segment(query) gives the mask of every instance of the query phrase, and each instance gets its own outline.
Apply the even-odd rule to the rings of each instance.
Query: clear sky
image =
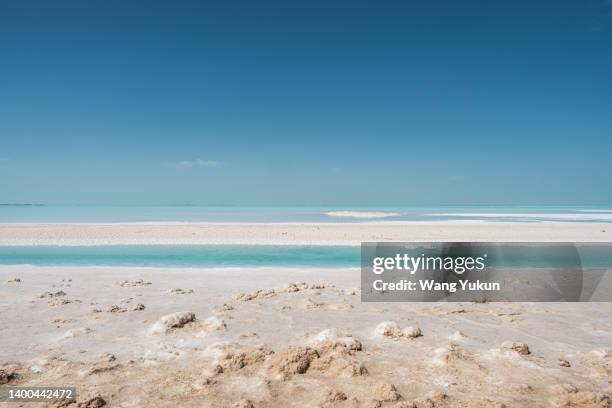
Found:
[[[277,205],[298,204],[361,205],[519,204],[524,205],[612,205],[612,1],[356,1],[216,1],[0,1],[0,202],[150,204],[206,204]]]

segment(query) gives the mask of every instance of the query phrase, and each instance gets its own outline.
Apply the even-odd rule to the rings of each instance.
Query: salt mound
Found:
[[[612,359],[612,349],[605,348],[603,349],[595,349],[590,352],[589,355],[592,359],[599,360],[603,360]]]
[[[403,337],[404,338],[414,338],[422,336],[421,328],[416,327],[412,327],[412,326],[401,329],[399,325],[395,322],[391,321],[386,321],[380,323],[375,329],[374,331],[377,336],[382,337],[398,339]]]
[[[91,333],[93,330],[89,328],[85,327],[84,328],[80,328],[72,329],[69,330],[62,336],[64,339],[77,337]]]
[[[216,365],[221,366],[222,372],[231,372],[266,361],[267,357],[275,353],[269,347],[262,345],[255,347],[244,347],[237,343],[231,343],[224,342],[213,344],[207,347],[206,352],[212,355]]]
[[[401,329],[399,325],[395,322],[390,321],[386,321],[380,323],[375,329],[375,334],[382,337],[391,337],[393,338],[401,336]]]
[[[449,336],[449,340],[456,342],[460,342],[464,340],[466,336],[460,331],[456,331],[451,335]]]
[[[323,352],[323,354],[320,353],[320,357],[312,361],[308,369],[309,372],[312,371],[332,376],[356,377],[366,375],[368,372],[366,368],[358,361],[346,353],[331,353]]]
[[[353,357],[355,352],[363,350],[361,342],[348,333],[333,328],[324,330],[313,337],[309,343],[318,354],[318,358],[314,359],[311,363],[308,370],[316,371],[329,375],[354,377],[367,374],[366,368],[358,361]]]
[[[405,337],[410,338],[414,338],[422,336],[421,328],[409,326],[411,327],[407,327],[402,330],[402,335]]]
[[[441,347],[434,350],[434,357],[432,361],[434,365],[446,365],[448,361],[450,358],[450,354],[451,350],[449,348],[445,347]]]
[[[385,383],[380,383],[375,385],[372,390],[372,394],[375,399],[379,401],[395,401],[400,400],[401,396],[393,384]]]
[[[151,333],[166,333],[172,329],[177,328],[182,328],[186,324],[195,321],[195,314],[192,312],[177,312],[161,317],[150,329]]]
[[[203,325],[204,325],[206,330],[222,330],[226,328],[227,326],[224,320],[214,316],[212,316],[204,320]]]
[[[353,334],[342,332],[335,328],[330,328],[322,331],[315,336],[313,344],[314,344],[320,347],[326,347],[325,346],[333,348],[342,347],[352,351],[358,351],[362,350],[362,343],[351,335]]]
[[[427,407],[431,408],[440,406],[447,397],[445,393],[441,391],[432,391],[425,396],[414,400],[412,407]],[[472,403],[469,408],[485,408],[486,406],[479,407],[479,405],[473,405],[479,403]]]
[[[282,349],[273,356],[271,363],[272,370],[284,375],[299,374],[303,374],[309,369],[311,362],[319,357],[319,355],[317,351],[309,347],[293,346],[289,346],[289,347]]]
[[[445,347],[439,347],[433,351],[434,356],[431,362],[433,365],[440,366],[454,365],[461,362],[466,362],[472,360],[472,356],[459,346],[455,344],[451,344]]]
[[[574,392],[566,392],[565,394],[557,395],[551,400],[552,405],[556,407],[566,407],[589,408],[608,408],[611,406],[612,402],[610,395],[599,392],[583,392],[571,390]]]
[[[232,371],[265,361],[266,358],[274,352],[271,349],[265,346],[261,346],[254,348],[249,348],[229,353],[226,357],[226,363],[224,368],[226,368]]]

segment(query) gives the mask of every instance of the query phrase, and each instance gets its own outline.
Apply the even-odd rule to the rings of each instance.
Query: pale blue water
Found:
[[[42,265],[84,265],[178,267],[278,266],[297,267],[359,267],[361,260],[361,248],[356,246],[253,245],[166,245],[124,246],[0,246],[0,265],[17,265],[21,264]],[[491,266],[518,267],[569,267],[612,268],[612,244],[589,244],[577,247],[577,252],[569,250],[562,245],[537,247],[527,246],[509,246],[493,247],[485,251],[490,255],[486,263]],[[423,248],[415,248],[412,252],[418,256]]]
[[[272,222],[345,222],[420,221],[469,220],[530,222],[549,221],[612,222],[612,207],[521,207],[483,206],[461,207],[413,207],[365,206],[327,207],[305,206],[281,207],[217,206],[193,206],[189,205],[167,206],[112,206],[88,205],[0,205],[0,223],[59,223],[63,222],[80,223],[161,222],[251,222],[255,223]],[[379,211],[399,214],[383,218],[354,218],[334,217],[325,214],[334,211]]]

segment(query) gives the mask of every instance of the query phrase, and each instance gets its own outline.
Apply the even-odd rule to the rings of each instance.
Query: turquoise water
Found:
[[[127,266],[186,267],[262,266],[298,266],[321,267],[360,267],[360,247],[328,246],[213,245],[194,246],[188,245],[175,246],[161,245],[150,245],[148,246],[31,246],[9,247],[0,246],[0,264],[8,265],[21,264],[44,265],[94,265]]]
[[[137,246],[0,246],[0,265],[30,264],[35,265],[96,265],[119,266],[183,267],[271,266],[320,267],[359,267],[361,260],[361,248],[356,246],[248,245],[146,245]],[[526,246],[497,246],[483,249],[489,256],[487,264],[491,266],[520,267],[585,267],[612,268],[612,245],[599,245],[578,246],[577,252],[573,246],[536,247]],[[417,248],[408,252],[418,256],[423,249]]]
[[[84,223],[106,222],[110,223],[127,222],[309,222],[426,221],[465,220],[532,222],[545,221],[612,222],[612,207],[505,207],[501,206],[443,207],[422,207],[358,206],[332,207],[310,206],[276,207],[222,206],[198,206],[188,205],[166,206],[113,206],[91,205],[0,205],[0,223],[59,223],[63,222]],[[379,218],[355,218],[331,216],[327,213],[335,211],[375,211],[387,213],[389,217]]]

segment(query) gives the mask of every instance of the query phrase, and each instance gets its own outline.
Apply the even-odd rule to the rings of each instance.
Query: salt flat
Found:
[[[612,242],[612,223],[552,222],[535,222],[433,221],[401,222],[325,223],[134,223],[112,224],[0,224],[0,245],[110,245],[133,244],[289,244],[357,245],[364,241],[495,241],[500,242],[525,241],[580,242]]]
[[[257,407],[351,406],[418,407],[534,407],[563,406],[608,407],[611,388],[612,303],[361,303],[358,268],[236,268],[218,269],[54,266],[0,266],[0,325],[1,330],[0,369],[13,376],[10,385],[48,386],[53,385],[77,385],[82,404],[98,396],[114,407],[208,407],[249,406],[247,400]]]

